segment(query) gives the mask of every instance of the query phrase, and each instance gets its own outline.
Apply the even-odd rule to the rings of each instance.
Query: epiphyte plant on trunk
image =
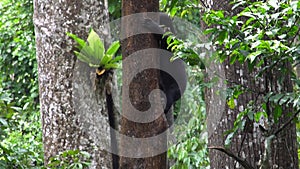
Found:
[[[114,57],[120,47],[120,45],[119,41],[117,41],[113,42],[106,52],[105,49],[104,44],[96,32],[92,29],[91,30],[87,39],[87,42],[82,39],[71,33],[66,34],[77,42],[77,46],[75,47],[80,51],[74,51],[75,54],[80,61],[87,63],[90,67],[95,67],[96,69],[97,67],[96,72],[98,75],[102,75],[105,71],[112,69],[116,69],[120,67],[119,66],[118,62],[123,59],[121,55]]]
[[[104,43],[103,42],[95,31],[91,29],[86,42],[82,39],[71,33],[66,34],[77,42],[76,48],[80,51],[73,51],[79,60],[83,62],[88,64],[91,68],[96,68],[96,74],[98,75],[95,80],[96,84],[102,85],[101,87],[96,87],[96,90],[100,89],[100,88],[105,87],[105,95],[108,117],[109,124],[113,129],[118,130],[118,113],[115,108],[112,96],[112,77],[114,72],[112,69],[120,68],[120,64],[117,63],[123,59],[121,55],[116,56],[118,51],[120,47],[120,42],[118,41],[113,42],[107,50],[105,51]],[[116,134],[110,129],[111,147],[113,151],[118,152],[118,144],[116,140]],[[115,169],[118,164],[118,156],[112,152],[112,165]],[[99,80],[103,78],[105,81],[105,85],[103,86]]]

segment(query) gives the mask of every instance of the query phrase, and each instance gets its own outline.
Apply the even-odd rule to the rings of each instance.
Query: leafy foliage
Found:
[[[37,67],[35,55],[34,42],[34,32],[32,20],[32,13],[33,9],[32,2],[23,0],[16,1],[2,1],[0,14],[1,18],[0,25],[1,30],[0,35],[0,54],[1,56],[0,61],[2,66],[0,67],[2,86],[5,89],[9,90],[10,93],[13,100],[16,100],[18,105],[24,104],[30,101],[36,105],[37,101],[38,92],[37,83]]]
[[[81,169],[89,167],[91,163],[90,162],[90,155],[88,152],[76,150],[68,150],[58,154],[57,156],[53,157],[50,158],[50,161],[47,167],[49,167],[53,169],[58,169],[56,168],[63,169]]]
[[[41,132],[40,119],[38,109],[37,63],[36,63],[34,43],[34,27],[32,21],[33,8],[32,1],[22,0],[3,0],[0,3],[0,70],[0,129],[0,168],[30,168],[35,166],[39,166],[43,164],[43,153],[41,137]]]
[[[176,144],[170,147],[168,151],[168,157],[174,164],[170,167],[175,169],[180,168],[180,169],[199,168],[207,168],[209,165],[207,143],[206,120],[204,96],[203,92],[204,88],[207,84],[204,81],[204,74],[203,70],[205,69],[204,60],[201,59],[201,52],[198,51],[208,45],[206,44],[200,44],[197,40],[192,37],[188,37],[188,41],[184,41],[175,36],[167,33],[168,37],[167,42],[174,55],[171,60],[179,58],[184,60],[189,66],[186,67],[189,75],[189,82],[188,89],[184,92],[184,97],[180,104],[185,107],[178,108],[176,103],[174,110],[175,115],[176,114],[180,113],[180,119],[177,119],[176,123],[178,123],[175,128],[174,133],[176,136],[177,140]],[[171,1],[161,0],[161,10],[166,12],[173,16],[183,18],[199,26],[200,22],[199,10],[201,6],[198,1],[181,1],[173,0]],[[185,115],[189,117],[184,118]]]
[[[111,21],[114,20],[115,20],[121,17],[121,0],[108,0],[108,7],[109,13],[109,17]]]
[[[207,143],[207,137],[205,119],[206,119],[205,106],[203,95],[202,96],[204,85],[202,84],[203,80],[203,75],[200,68],[196,66],[188,69],[189,77],[189,86],[188,88],[193,90],[186,90],[183,100],[181,104],[184,106],[181,110],[180,115],[180,119],[175,120],[177,124],[174,131],[174,133],[178,139],[175,145],[171,146],[168,151],[168,158],[175,163],[170,167],[174,169],[181,168],[179,169],[200,168],[205,168],[209,166]],[[189,117],[185,117],[186,114]],[[176,112],[176,106],[175,109]]]
[[[279,122],[283,115],[283,108],[291,106],[294,108],[294,112],[286,112],[284,117],[289,117],[296,114],[300,109],[299,102],[300,95],[299,86],[299,74],[297,75],[294,70],[298,69],[299,57],[299,46],[300,48],[299,38],[300,1],[281,1],[274,0],[268,1],[255,1],[235,0],[233,4],[233,11],[242,11],[234,15],[229,15],[229,12],[221,11],[208,10],[202,19],[211,27],[204,32],[210,36],[213,43],[213,48],[217,49],[215,55],[219,58],[220,62],[224,62],[229,56],[230,64],[238,63],[247,65],[250,73],[255,74],[255,80],[262,78],[269,82],[266,90],[258,92],[264,99],[262,103],[258,103],[254,100],[250,102],[244,111],[240,112],[234,125],[234,129],[229,132],[225,142],[229,146],[233,134],[244,128],[246,117],[251,120],[258,122],[261,118],[266,119],[270,126],[274,125]],[[228,105],[230,109],[235,109],[234,101],[242,92],[257,92],[257,91],[240,86],[233,90],[240,94],[236,95],[232,91],[228,96]],[[291,78],[295,85],[293,91],[287,90],[283,87],[287,78]],[[276,79],[270,79],[275,74],[276,72]],[[293,70],[288,66],[293,65]],[[269,83],[272,81],[277,83]],[[276,88],[273,84],[276,84]]]
[[[181,18],[185,19],[194,24],[199,25],[201,17],[200,16],[200,12],[199,12],[202,7],[202,4],[197,0],[160,0],[160,7],[161,11],[164,11],[168,13],[173,17],[173,16],[177,16]]]
[[[170,48],[174,55],[172,58],[172,60],[179,58],[183,60],[188,64],[191,66],[199,66],[200,69],[205,69],[204,59],[201,59],[201,54],[206,52],[199,53],[198,50],[199,49],[204,47],[206,45],[202,44],[196,45],[190,41],[184,41],[171,34],[170,34],[167,40],[168,46],[168,48]]]
[[[79,60],[86,63],[91,67],[93,67],[100,68],[105,70],[114,69],[118,68],[120,66],[116,63],[122,59],[121,55],[114,58],[113,57],[117,52],[121,44],[117,41],[112,43],[110,47],[108,48],[106,52],[105,51],[104,45],[97,33],[93,30],[91,30],[91,31],[86,42],[75,35],[70,33],[66,33],[76,41],[78,45],[77,47],[80,51],[81,52],[75,51],[75,53]]]

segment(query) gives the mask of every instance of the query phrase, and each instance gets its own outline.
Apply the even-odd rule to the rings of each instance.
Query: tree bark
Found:
[[[247,106],[250,101],[255,101],[256,104],[261,104],[264,102],[262,93],[260,92],[265,91],[277,93],[280,92],[291,92],[293,87],[290,76],[287,74],[281,91],[275,86],[278,86],[276,76],[282,76],[278,70],[272,70],[264,74],[260,81],[254,79],[257,72],[252,73],[248,71],[247,64],[241,64],[237,63],[230,65],[229,58],[222,64],[215,63],[215,67],[224,70],[225,74],[225,78],[228,82],[227,87],[231,87],[238,85],[246,86],[253,92],[246,92],[240,96],[236,102],[236,109],[229,109],[227,105],[220,113],[216,111],[216,105],[211,104],[214,99],[215,93],[212,89],[208,89],[205,93],[207,116],[208,116],[207,125],[213,127],[208,127],[208,131],[209,135],[208,142],[210,149],[209,153],[210,161],[210,165],[212,169],[227,168],[292,168],[298,168],[297,144],[296,139],[296,128],[294,123],[291,123],[273,138],[267,137],[265,132],[259,129],[259,124],[249,120],[248,119],[244,130],[236,135],[232,139],[229,149],[224,149],[224,142],[226,137],[225,132],[233,128],[234,122],[239,112],[243,111]],[[231,14],[238,12],[231,10],[230,1],[222,1],[205,1],[206,5],[215,10],[224,10]],[[267,129],[275,131],[286,122],[288,122],[287,113],[293,111],[291,107],[283,107],[283,115],[279,123],[272,126]],[[271,140],[271,144],[269,150],[265,149],[265,144],[269,139]],[[213,121],[215,113],[221,116],[218,121]],[[291,69],[291,65],[287,64],[283,64],[286,68]],[[266,153],[268,153],[268,159],[264,159]],[[203,27],[207,27],[202,23]],[[239,158],[240,162],[236,162]]]
[[[141,123],[130,119],[136,111],[138,113],[143,113],[152,106],[154,106],[154,112],[151,112],[151,116],[155,116],[158,114],[163,114],[163,110],[157,109],[157,105],[150,105],[148,99],[150,92],[154,89],[159,89],[159,71],[154,69],[143,70],[143,69],[147,63],[158,64],[158,59],[153,60],[149,55],[155,55],[156,53],[150,50],[144,51],[142,50],[149,48],[158,48],[158,42],[152,34],[143,34],[130,36],[135,27],[141,28],[141,25],[135,23],[141,23],[141,18],[133,17],[123,18],[126,16],[142,12],[158,12],[159,6],[159,0],[153,0],[149,1],[143,0],[122,0],[122,13],[123,17],[122,24],[122,31],[126,38],[122,41],[123,71],[122,108],[121,133],[130,139],[126,139],[125,137],[121,138],[121,151],[120,168],[124,169],[133,168],[162,168],[166,168],[166,151],[164,151],[160,154],[153,154],[149,156],[154,149],[166,149],[167,140],[165,135],[161,137],[162,139],[156,142],[147,142],[146,139],[153,137],[153,138],[167,129],[167,122],[163,115],[159,115],[159,117],[153,121],[146,123]],[[125,62],[130,56],[136,52],[140,52],[140,53],[135,61]],[[133,70],[140,70],[138,74],[134,74],[134,77],[132,81],[127,77],[132,77]],[[137,144],[133,144],[134,138],[141,140],[145,139],[145,141],[138,141]],[[127,119],[124,114],[129,115]],[[126,92],[128,87],[130,92]],[[156,98],[154,102],[159,102]],[[145,156],[142,154],[149,154]],[[132,103],[133,107],[130,106]]]
[[[106,110],[105,92],[105,87],[106,79],[96,79],[96,75],[95,70],[89,67],[75,58],[74,51],[75,42],[65,34],[68,32],[78,35],[81,39],[86,39],[91,28],[98,32],[101,38],[108,41],[109,33],[109,29],[103,25],[108,24],[108,17],[107,4],[106,0],[71,1],[39,0],[34,0],[34,18],[39,78],[39,86],[42,120],[45,165],[48,165],[50,158],[61,152],[68,150],[79,150],[86,151],[91,154],[91,168],[111,168],[111,157],[105,149],[109,143],[109,128]]]

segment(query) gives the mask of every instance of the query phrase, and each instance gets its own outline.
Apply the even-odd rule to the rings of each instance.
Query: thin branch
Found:
[[[274,132],[274,135],[277,136],[282,130],[288,126],[291,122],[300,112],[300,110],[298,110],[292,117],[279,128]]]
[[[205,8],[209,8],[208,7],[204,2],[205,1],[201,0],[200,1]]]
[[[229,150],[224,148],[225,147],[209,147],[207,148],[212,149],[220,151],[224,153],[232,158],[241,164],[245,169],[256,169],[244,159],[234,154]]]

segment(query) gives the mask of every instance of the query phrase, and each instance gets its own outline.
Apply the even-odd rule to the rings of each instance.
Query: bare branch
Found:
[[[300,110],[298,110],[292,117],[279,128],[274,132],[274,135],[277,136],[282,130],[288,126],[295,117],[297,117],[297,116],[300,112]]]
[[[246,169],[253,169],[255,168],[244,159],[236,155],[229,150],[224,148],[225,147],[209,147],[207,148],[212,149],[220,151],[224,153],[232,158],[238,162]]]

